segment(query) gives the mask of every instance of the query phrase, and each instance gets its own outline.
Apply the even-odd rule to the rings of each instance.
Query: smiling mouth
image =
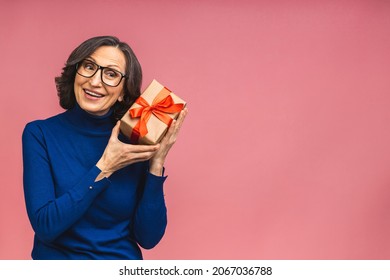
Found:
[[[84,89],[84,92],[88,95],[96,98],[100,98],[105,97],[103,96],[105,95],[94,92]]]

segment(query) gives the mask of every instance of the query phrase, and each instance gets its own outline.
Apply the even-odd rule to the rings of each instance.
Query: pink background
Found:
[[[129,43],[137,54],[144,70],[144,88],[154,77],[188,102],[190,113],[167,164],[168,179],[165,190],[169,213],[169,225],[165,236],[157,247],[145,253],[145,259],[390,259],[390,129],[390,0],[276,1],[225,0],[183,1],[111,1],[95,0],[39,1],[0,1],[0,22],[1,136],[0,259],[29,259],[33,234],[25,212],[22,183],[21,133],[26,123],[32,120],[49,117],[62,111],[58,104],[54,82],[70,52],[81,42],[92,36],[112,34]]]

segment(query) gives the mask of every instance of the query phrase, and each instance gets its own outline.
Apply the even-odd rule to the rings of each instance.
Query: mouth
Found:
[[[85,89],[84,88],[84,92],[88,95],[95,98],[101,98],[105,96],[105,95],[92,91]]]

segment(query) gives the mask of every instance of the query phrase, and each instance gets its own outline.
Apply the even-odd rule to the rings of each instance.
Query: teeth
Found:
[[[104,95],[99,94],[86,90],[85,91],[86,93],[92,96],[97,97],[103,97]]]

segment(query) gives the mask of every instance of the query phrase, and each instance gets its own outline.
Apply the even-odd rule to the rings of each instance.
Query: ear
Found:
[[[124,93],[122,92],[118,98],[118,102],[122,102],[123,100]]]

